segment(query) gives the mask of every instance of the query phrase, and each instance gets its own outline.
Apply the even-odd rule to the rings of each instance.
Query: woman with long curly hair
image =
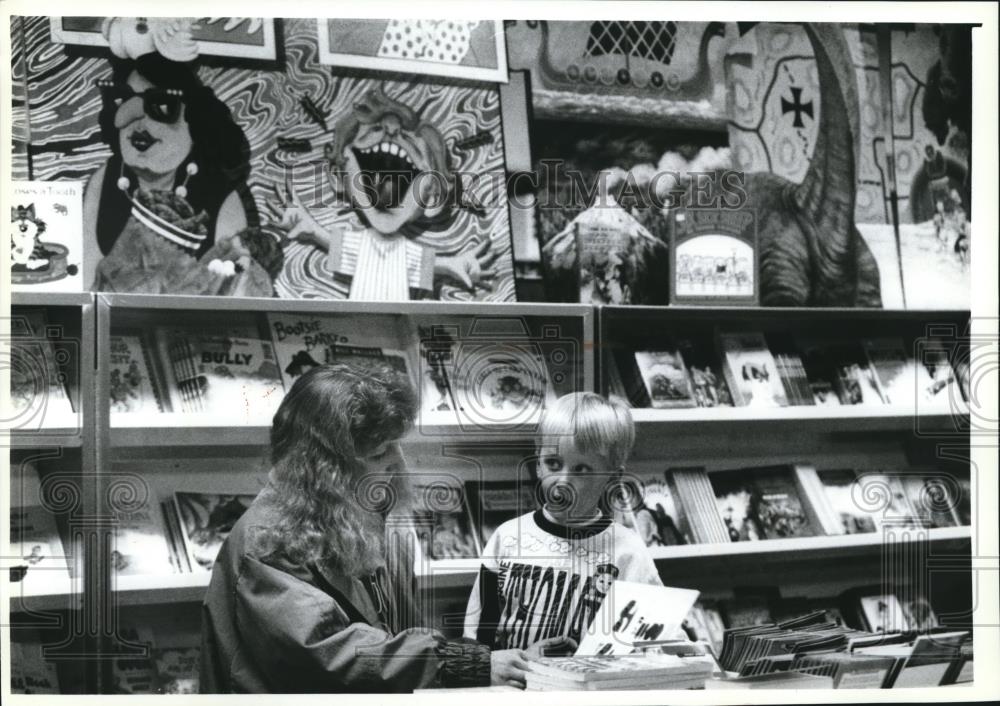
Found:
[[[418,405],[408,379],[388,366],[323,365],[312,369],[297,379],[274,416],[271,434],[271,468],[267,485],[233,529],[219,553],[203,608],[201,690],[206,693],[261,692],[403,692],[422,687],[503,684],[523,687],[529,654],[551,649],[558,640],[538,643],[529,650],[494,651],[471,640],[449,641],[433,630],[421,627],[413,565],[412,541],[397,541],[403,534],[387,533],[387,518],[406,495],[406,464],[398,442],[412,426]]]

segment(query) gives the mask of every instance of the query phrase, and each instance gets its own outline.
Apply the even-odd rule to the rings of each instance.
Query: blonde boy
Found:
[[[483,553],[481,569],[468,603],[464,635],[499,649],[525,649],[541,640],[563,638],[578,642],[615,580],[661,584],[656,567],[639,535],[611,519],[602,508],[602,498],[608,498],[620,480],[636,436],[630,411],[622,402],[592,393],[575,393],[559,398],[543,415],[537,441],[540,509],[503,523],[488,540]]]

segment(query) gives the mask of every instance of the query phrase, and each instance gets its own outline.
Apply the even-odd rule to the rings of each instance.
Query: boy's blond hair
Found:
[[[629,407],[616,397],[606,398],[592,392],[577,392],[562,396],[544,410],[539,427],[538,441],[539,447],[556,445],[562,437],[571,436],[579,450],[585,453],[596,453],[608,459],[613,470],[623,469],[633,446],[635,438],[634,422]]]

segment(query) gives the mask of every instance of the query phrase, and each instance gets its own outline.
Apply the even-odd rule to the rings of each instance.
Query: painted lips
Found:
[[[139,130],[132,133],[128,138],[131,145],[139,152],[144,152],[149,149],[152,145],[159,141],[158,139],[153,137],[147,130]]]

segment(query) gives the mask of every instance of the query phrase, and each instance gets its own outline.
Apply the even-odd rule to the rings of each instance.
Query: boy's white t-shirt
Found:
[[[525,648],[543,638],[566,635],[578,641],[598,610],[611,583],[616,580],[662,585],[657,569],[644,543],[635,531],[606,517],[581,527],[565,527],[550,520],[541,509],[506,522],[493,533],[483,551],[482,564],[468,603],[464,635],[498,649]]]

